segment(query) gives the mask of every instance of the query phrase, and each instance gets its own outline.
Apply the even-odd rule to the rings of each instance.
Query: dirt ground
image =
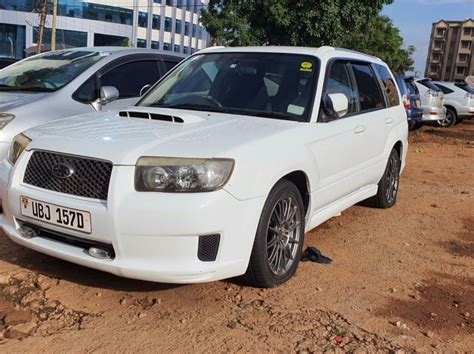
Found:
[[[344,351],[393,351],[466,351],[474,349],[474,120],[449,129],[426,128],[411,134],[407,167],[402,176],[397,206],[387,211],[355,206],[306,235],[305,245],[316,247],[334,260],[331,265],[302,262],[295,278],[277,289],[265,290],[242,287],[234,280],[195,285],[180,286],[128,280],[68,263],[19,247],[0,235],[0,348],[1,352],[88,351],[112,352],[121,351],[199,351]]]

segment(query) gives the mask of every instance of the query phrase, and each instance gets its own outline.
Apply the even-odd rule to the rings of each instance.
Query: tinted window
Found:
[[[74,99],[84,103],[89,103],[95,101],[99,96],[99,91],[98,89],[96,76],[93,76],[83,83],[80,87],[73,95]]]
[[[169,71],[177,65],[177,62],[173,61],[166,60],[164,61],[166,73],[167,72]]]
[[[429,89],[436,91],[440,91],[440,89],[434,84],[433,84],[431,80],[427,79],[422,79],[417,82],[424,86],[428,88]]]
[[[137,61],[135,62],[127,63],[113,69],[105,74],[101,78],[101,86],[113,86],[117,88],[119,92],[119,98],[138,97],[141,89],[148,84],[154,84],[159,78],[158,66],[156,61]]]
[[[448,94],[454,92],[454,91],[450,89],[443,85],[439,84],[435,84],[444,94]]]
[[[341,61],[337,61],[332,64],[328,77],[326,85],[325,94],[322,96],[324,101],[327,95],[333,93],[341,93],[345,95],[348,99],[349,104],[349,108],[348,113],[352,113],[357,112],[358,108],[357,106],[358,104],[357,91],[351,74],[350,65],[346,62]],[[326,112],[327,115],[331,112]],[[325,105],[323,100],[323,106]]]
[[[419,95],[419,93],[418,89],[412,80],[405,80],[406,85],[410,94]]]
[[[472,93],[474,93],[474,88],[470,86],[466,83],[462,83],[462,82],[460,83],[455,83],[456,86],[462,89],[467,92]]]
[[[388,103],[390,107],[399,105],[399,96],[396,85],[388,69],[384,66],[375,64],[375,67],[383,84],[383,87],[385,91]]]
[[[171,107],[191,110],[212,111],[248,115],[256,117],[265,117],[298,121],[308,121],[313,101],[315,84],[319,69],[316,57],[289,54],[269,53],[210,53],[195,56],[188,59],[175,69],[139,103],[143,106]]]
[[[376,78],[369,64],[352,64],[354,75],[356,80],[359,93],[360,101],[360,111],[364,111],[382,108],[386,106],[380,89]]]

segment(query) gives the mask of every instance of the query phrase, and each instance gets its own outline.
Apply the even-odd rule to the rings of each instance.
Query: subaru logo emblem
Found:
[[[52,169],[52,173],[55,177],[60,178],[67,178],[71,176],[74,172],[73,168],[63,163],[59,163],[55,165],[54,165]]]

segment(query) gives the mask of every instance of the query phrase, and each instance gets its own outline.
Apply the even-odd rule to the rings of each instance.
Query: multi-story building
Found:
[[[425,76],[438,81],[463,81],[468,76],[474,75],[474,22],[471,18],[464,21],[447,21],[441,20],[435,23],[433,23],[425,71]]]
[[[200,12],[207,2],[200,0],[57,0],[58,6],[57,14],[56,48],[95,46],[127,46],[160,49],[189,54],[206,47],[209,41],[209,36],[199,21]],[[38,10],[39,0],[0,0],[0,56],[9,57],[23,58],[30,47],[34,48],[37,44],[39,17]],[[49,6],[43,43],[47,45],[51,40],[52,6]]]

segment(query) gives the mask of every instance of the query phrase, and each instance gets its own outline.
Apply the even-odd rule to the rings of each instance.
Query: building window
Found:
[[[190,24],[189,22],[185,22],[184,34],[185,36],[189,36],[190,28]]]
[[[198,26],[198,39],[202,39],[203,35],[203,28],[202,26]]]
[[[465,27],[463,32],[465,36],[470,36],[471,34],[471,27]]]
[[[175,29],[175,33],[177,34],[181,34],[182,28],[182,21],[177,19],[176,18]]]
[[[164,30],[167,32],[171,32],[172,19],[169,17],[165,17],[165,21]]]
[[[181,46],[176,44],[174,46],[174,52],[181,52]]]
[[[165,43],[167,42],[163,43],[163,50],[170,51],[171,49],[171,44],[169,43]]]
[[[137,39],[137,47],[140,48],[146,48],[147,44],[147,41],[144,39]]]
[[[148,18],[148,14],[144,12],[139,12],[138,19],[138,26],[146,28],[147,26]]]
[[[151,41],[151,48],[154,49],[159,49],[159,42],[157,41]]]
[[[68,47],[87,47],[87,32],[83,32],[68,30],[57,29],[56,34],[56,49],[64,49]],[[43,44],[51,44],[51,28],[45,28],[43,36]],[[33,42],[37,44],[38,38],[39,28],[34,26],[33,31]]]
[[[431,65],[430,67],[430,71],[431,73],[435,73],[437,74],[439,70],[439,67],[436,65]]]
[[[133,10],[116,6],[111,6],[83,1],[59,0],[58,3],[58,15],[63,16],[108,22],[110,22],[128,25],[132,25],[133,19]],[[27,1],[32,3],[36,1],[29,0]],[[51,6],[48,13],[52,12]],[[27,2],[25,1],[17,1],[20,2]]]
[[[124,37],[118,36],[95,33],[94,36],[94,46],[121,46],[128,47],[130,39],[128,37]]]
[[[0,24],[0,57],[24,58],[25,54],[24,52],[26,44],[26,27],[8,24]]]
[[[183,9],[183,0],[177,0],[177,4],[176,7],[181,9],[182,7]]]
[[[439,61],[441,58],[441,54],[439,53],[433,53],[432,58],[433,61]]]
[[[436,35],[439,36],[444,36],[445,30],[444,28],[437,28],[436,31]]]
[[[191,10],[193,6],[193,1],[191,0],[187,0],[186,10],[187,9],[188,11],[192,11]]]
[[[192,37],[196,37],[197,27],[196,23],[195,25],[194,23],[192,26]]]
[[[465,67],[461,66],[458,66],[456,70],[456,74],[459,75],[464,75],[465,73]]]
[[[165,2],[167,6],[172,6],[172,0],[166,0],[166,2]]]
[[[188,54],[189,52],[189,48],[186,46],[183,47],[183,52],[184,54]]]
[[[197,51],[196,50],[195,48],[191,48],[191,54],[193,54]]]
[[[451,70],[451,66],[448,66],[446,69],[446,74],[450,74]]]
[[[467,62],[469,57],[469,55],[467,54],[459,54],[459,61],[462,62]]]
[[[159,30],[160,30],[160,24],[161,20],[160,15],[157,15],[153,14],[152,19],[152,29]]]
[[[463,40],[462,42],[461,40],[461,47],[464,49],[470,49],[471,47],[471,41],[467,41]]]
[[[435,40],[434,43],[434,47],[437,49],[443,49],[443,41],[437,40]]]

